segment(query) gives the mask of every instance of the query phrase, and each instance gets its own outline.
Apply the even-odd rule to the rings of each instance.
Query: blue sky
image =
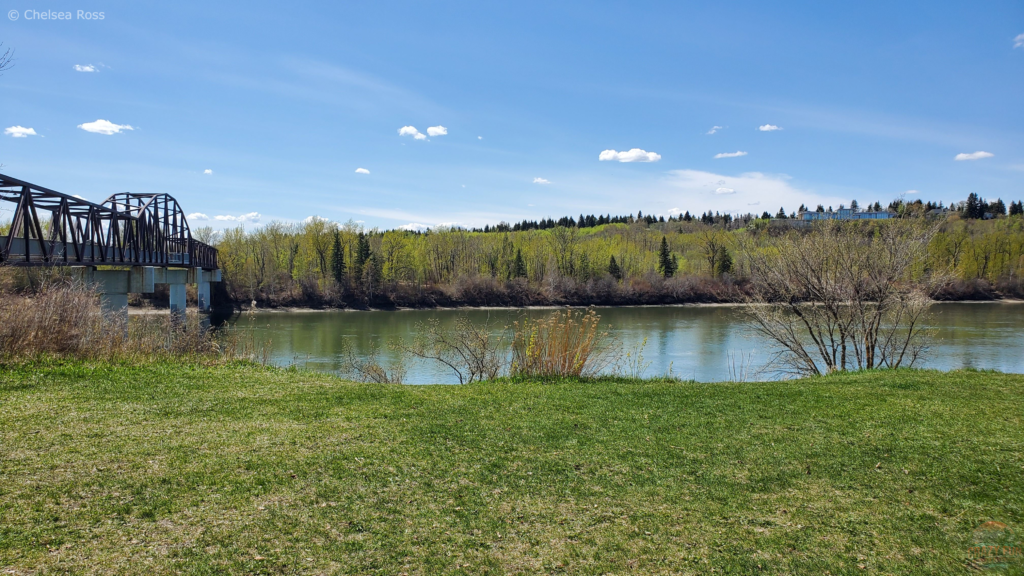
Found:
[[[17,51],[15,66],[0,78],[2,173],[98,201],[118,191],[169,192],[192,214],[192,226],[301,220],[311,215],[387,228],[448,223],[469,225],[587,213],[748,212],[794,210],[801,204],[888,201],[902,194],[949,203],[976,192],[987,198],[1024,199],[1024,6],[1021,2],[947,3],[921,2],[795,3],[775,7],[752,2],[685,4],[677,2],[339,3],[36,3],[32,0],[5,6],[0,40]],[[71,12],[72,20],[46,20],[27,12]],[[426,136],[429,127],[444,127],[445,135]],[[102,18],[79,19],[77,11],[102,14]],[[425,136],[399,135],[409,125]]]

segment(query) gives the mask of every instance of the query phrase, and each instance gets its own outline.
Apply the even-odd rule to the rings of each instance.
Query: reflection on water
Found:
[[[771,355],[763,340],[751,332],[740,308],[728,306],[672,306],[668,307],[638,307],[596,308],[603,326],[628,350],[647,338],[644,355],[651,364],[645,375],[650,376],[671,373],[681,378],[702,381],[728,380],[731,367],[749,363],[755,368],[765,365]],[[491,322],[502,327],[525,315],[538,317],[550,314],[551,310],[477,309],[470,310],[344,311],[316,312],[264,312],[230,318],[232,323],[253,323],[272,343],[272,361],[279,365],[297,364],[313,369],[335,371],[339,369],[343,342],[347,342],[359,353],[378,345],[384,361],[393,357],[385,343],[398,339],[412,340],[418,323],[434,318],[447,324],[463,313],[476,323]],[[1024,373],[1024,304],[1007,303],[934,304],[930,321],[935,337],[923,366],[945,370],[966,367]],[[407,361],[408,383],[453,383],[457,381],[451,373],[430,362]]]

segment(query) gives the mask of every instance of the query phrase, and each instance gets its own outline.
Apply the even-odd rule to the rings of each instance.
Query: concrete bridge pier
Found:
[[[200,268],[193,269],[193,281],[196,285],[197,291],[198,308],[204,312],[208,312],[211,307],[211,282],[221,282],[221,272],[219,269],[211,271],[204,270]]]
[[[96,285],[100,296],[102,310],[123,320],[127,331],[128,310],[128,293],[154,293],[156,284],[167,284],[169,289],[170,311],[175,322],[184,321],[186,313],[186,284],[192,283],[196,284],[200,311],[209,311],[211,307],[211,282],[222,282],[222,273],[219,269],[210,271],[199,268],[179,269],[145,266],[134,266],[128,269],[98,270],[94,267],[74,267],[75,272],[83,282]]]
[[[100,296],[101,309],[106,313],[119,320],[127,331],[128,313],[128,298],[130,278],[130,272],[126,270],[92,270],[92,282],[97,285]]]
[[[155,271],[155,283],[160,284],[167,284],[169,288],[170,311],[173,320],[177,322],[184,321],[186,313],[186,285],[190,270],[186,269],[171,269],[157,268]]]
[[[94,267],[84,267],[78,268],[78,275],[86,283],[96,285],[100,296],[100,302],[102,311],[119,320],[123,325],[126,332],[128,320],[128,293],[152,293],[154,289],[154,268],[150,267],[135,266],[127,269],[98,270]]]

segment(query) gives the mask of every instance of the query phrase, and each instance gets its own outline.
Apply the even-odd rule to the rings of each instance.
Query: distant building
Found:
[[[806,211],[800,213],[799,218],[805,221],[837,219],[835,220],[889,219],[894,217],[894,213],[887,211],[862,211],[850,208],[840,208],[839,210],[826,212]]]

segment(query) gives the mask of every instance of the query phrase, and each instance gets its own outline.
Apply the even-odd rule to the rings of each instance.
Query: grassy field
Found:
[[[834,574],[967,574],[976,526],[993,519],[1024,531],[1024,376],[969,372],[868,373],[790,382],[731,384],[591,382],[412,387],[352,384],[326,375],[246,366],[206,368],[169,364],[132,367],[75,363],[0,369],[0,574],[93,573],[628,574],[749,573]],[[1020,557],[1010,557],[1003,572],[1021,573]]]

